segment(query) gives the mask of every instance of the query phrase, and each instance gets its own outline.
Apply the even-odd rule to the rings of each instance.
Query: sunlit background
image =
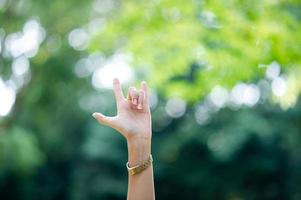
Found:
[[[150,100],[153,122],[153,150],[156,195],[158,199],[220,199],[231,200],[276,199],[301,199],[301,46],[301,2],[297,0],[152,0],[145,1],[131,0],[63,0],[42,1],[34,0],[0,0],[0,199],[42,200],[125,199],[127,188],[127,173],[125,167],[127,152],[124,139],[112,129],[101,126],[90,116],[92,112],[99,111],[111,116],[116,113],[111,80],[117,76],[121,81],[125,92],[130,85],[138,85],[141,80],[146,80],[150,86]]]

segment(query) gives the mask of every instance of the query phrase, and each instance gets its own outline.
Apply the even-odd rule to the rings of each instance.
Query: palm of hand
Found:
[[[117,118],[117,122],[119,129],[120,132],[124,134],[126,138],[135,137],[150,137],[151,123],[150,115],[149,111],[144,111],[134,110],[129,106],[131,105],[123,105],[118,112]],[[130,104],[127,101],[126,104]]]

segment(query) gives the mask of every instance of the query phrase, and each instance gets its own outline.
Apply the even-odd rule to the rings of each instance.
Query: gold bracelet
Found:
[[[149,159],[142,163],[142,164],[134,166],[135,167],[131,167],[129,166],[129,162],[126,163],[126,165],[128,172],[130,175],[134,175],[139,173],[146,169],[152,164],[153,160],[152,156],[150,153]]]

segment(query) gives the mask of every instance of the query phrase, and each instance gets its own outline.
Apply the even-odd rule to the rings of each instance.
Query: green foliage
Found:
[[[134,66],[146,68],[144,76],[161,89],[169,96],[180,96],[185,99],[193,101],[203,96],[216,84],[231,88],[237,81],[250,81],[257,80],[263,73],[265,69],[260,67],[260,64],[268,64],[274,61],[279,62],[283,68],[300,68],[301,36],[300,16],[295,12],[290,12],[294,6],[301,8],[297,1],[288,2],[284,1],[274,2],[268,1],[186,1],[165,1],[125,1],[113,11],[118,14],[107,17],[107,24],[92,40],[90,50],[100,50],[109,54],[119,49],[134,56]]]
[[[1,168],[7,170],[6,173],[10,172],[10,170],[17,174],[28,173],[32,173],[36,168],[36,167],[41,165],[44,159],[44,157],[40,151],[38,144],[37,138],[31,133],[24,130],[20,128],[14,128],[14,126],[10,132],[2,133],[0,137],[1,149]]]

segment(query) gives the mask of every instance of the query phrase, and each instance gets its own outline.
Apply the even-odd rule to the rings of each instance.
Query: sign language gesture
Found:
[[[141,89],[137,89],[134,87],[129,87],[128,91],[127,98],[124,97],[119,80],[114,78],[113,82],[113,86],[115,97],[117,109],[117,115],[113,117],[109,117],[104,115],[100,113],[93,113],[93,117],[102,124],[109,126],[118,131],[128,140],[144,139],[149,140],[151,139],[151,118],[149,105],[148,100],[148,90],[146,82],[141,82]]]
[[[128,90],[127,98],[124,97],[119,80],[114,78],[113,82],[113,86],[117,108],[117,115],[112,117],[106,116],[100,113],[93,113],[93,117],[102,124],[109,126],[118,131],[126,138],[128,147],[128,160],[127,167],[140,167],[144,165],[145,161],[151,158],[151,115],[148,100],[148,90],[146,82],[141,82],[141,90],[131,86]],[[127,200],[138,200],[142,199],[147,200],[155,200],[153,173],[153,167],[151,165],[138,174],[129,176]]]

